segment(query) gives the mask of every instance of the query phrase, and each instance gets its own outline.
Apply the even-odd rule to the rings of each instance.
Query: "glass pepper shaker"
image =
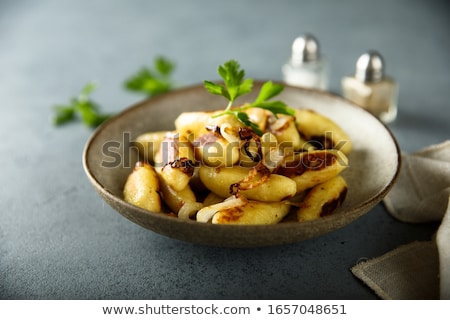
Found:
[[[359,57],[356,64],[356,72],[352,75],[343,78],[341,83],[344,97],[365,109],[377,117],[386,124],[395,120],[397,115],[397,107],[398,85],[394,79],[385,75],[385,64],[381,54],[371,49]]]
[[[328,79],[326,59],[323,58],[320,53],[319,44],[316,38],[310,34],[305,34],[296,38],[292,45],[291,59],[282,66],[282,71],[284,82],[290,85],[326,90],[328,86]]]

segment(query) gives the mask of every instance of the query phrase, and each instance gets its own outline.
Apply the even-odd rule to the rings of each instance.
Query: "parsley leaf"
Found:
[[[234,60],[230,60],[223,65],[218,67],[218,73],[222,78],[224,82],[224,85],[214,83],[210,81],[205,80],[204,83],[205,88],[212,94],[221,95],[225,97],[229,102],[227,110],[231,108],[236,98],[247,93],[251,92],[253,84],[253,79],[248,79],[244,80],[245,72],[244,70],[240,70],[240,66],[238,62]]]
[[[96,86],[92,81],[83,88],[78,96],[71,99],[69,105],[58,105],[53,108],[55,113],[53,117],[53,125],[59,126],[80,118],[85,125],[91,127],[95,127],[99,125],[110,117],[110,114],[105,114],[100,112],[100,107],[90,98],[90,94],[95,90]]]
[[[280,101],[266,101],[272,98],[281,93],[285,86],[278,84],[274,84],[270,81],[268,81],[263,84],[257,97],[255,101],[244,108],[246,109],[251,108],[258,108],[265,109],[271,112],[276,116],[279,114],[291,115],[292,117],[295,113],[294,110],[288,107],[284,102]]]
[[[255,104],[261,103],[266,101],[272,98],[280,93],[285,88],[281,85],[278,85],[274,84],[270,81],[266,81],[263,85],[260,90],[259,94],[254,103]]]
[[[213,117],[217,117],[229,114],[234,115],[240,122],[249,127],[258,135],[262,135],[262,131],[258,128],[257,124],[252,122],[244,111],[251,108],[259,108],[267,110],[271,112],[277,117],[277,114],[294,115],[294,110],[290,108],[282,101],[267,101],[279,94],[284,89],[283,85],[278,84],[268,81],[263,84],[257,97],[254,102],[238,108],[231,108],[237,97],[251,92],[253,85],[253,79],[244,79],[245,74],[244,70],[241,70],[238,62],[234,60],[230,60],[218,67],[218,74],[222,77],[224,84],[219,84],[206,80],[204,82],[204,86],[207,91],[213,94],[225,97],[229,102],[224,112],[221,112]]]
[[[175,68],[175,64],[171,61],[161,56],[155,58],[153,68],[143,67],[127,79],[124,83],[125,88],[131,91],[146,93],[149,97],[158,95],[172,90],[174,86],[171,76]]]
[[[155,58],[155,62],[154,62],[156,70],[162,75],[166,76],[170,76],[172,72],[173,72],[175,68],[175,64],[171,61],[168,59],[161,56],[159,56]]]
[[[247,113],[240,111],[230,111],[236,116],[238,120],[244,124],[252,129],[257,135],[261,136],[263,133],[260,129],[257,124],[251,121]]]
[[[80,120],[87,126],[92,127],[96,127],[113,115],[111,114],[105,114],[100,111],[100,106],[90,98],[91,93],[96,89],[95,83],[90,82],[83,88],[78,96],[71,99],[68,105],[57,105],[53,107],[54,115],[53,113],[52,121],[55,126],[60,126],[69,122]],[[124,82],[124,87],[129,90],[134,91],[143,92],[150,96],[153,96],[170,91],[174,87],[171,75],[175,67],[173,62],[161,56],[154,58],[154,65],[152,70],[146,67],[142,68]]]
[[[55,113],[53,119],[53,124],[57,126],[62,125],[71,121],[75,119],[75,110],[72,106],[58,105],[53,107],[53,109]]]

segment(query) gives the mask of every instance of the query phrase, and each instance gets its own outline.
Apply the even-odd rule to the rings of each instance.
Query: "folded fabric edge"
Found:
[[[410,153],[410,155],[428,158],[440,160],[446,160],[448,161],[450,159],[441,159],[438,155],[436,158],[437,153],[448,148],[450,149],[450,140],[446,140],[440,143],[434,144],[419,150],[415,152]]]
[[[419,299],[435,299],[439,298],[439,285],[438,280],[439,272],[437,247],[435,241],[416,241],[411,243],[400,246],[380,256],[358,263],[350,269],[354,276],[358,278],[378,295],[382,299],[388,300],[401,299],[418,299],[418,297],[400,296],[395,296],[394,290],[391,288],[386,288],[381,285],[384,279],[377,279],[368,271],[372,267],[381,266],[382,269],[389,271],[389,266],[392,261],[398,262],[405,258],[404,255],[416,250],[423,250],[421,252],[424,257],[431,254],[436,262],[435,263],[431,262],[437,273],[435,277],[429,277],[428,282],[436,286],[436,292],[433,293],[434,297],[423,297]],[[422,277],[426,277],[426,273],[422,273]],[[385,276],[389,276],[389,272],[383,275]],[[421,260],[424,261],[427,259]]]
[[[414,206],[409,205],[399,206],[395,204],[395,200],[390,197],[385,198],[382,203],[390,215],[397,220],[406,223],[416,224],[431,223],[439,223],[445,215],[447,207],[447,199],[450,193],[450,187],[430,195],[432,196],[425,197],[419,202],[414,203]]]
[[[437,232],[436,239],[438,250],[439,255],[440,271],[440,295],[441,299],[450,300],[450,240],[450,197],[449,195],[447,209],[441,224]]]
[[[365,274],[365,266],[372,263],[372,260],[375,260],[376,258],[369,260],[362,262],[361,262],[350,268],[350,270],[353,274],[355,276],[371,289],[382,299],[387,300],[392,300],[392,297],[389,296],[388,293],[383,290],[378,284]]]

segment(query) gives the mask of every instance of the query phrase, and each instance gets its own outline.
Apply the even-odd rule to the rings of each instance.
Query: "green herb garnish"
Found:
[[[133,75],[125,81],[124,86],[127,89],[131,91],[142,92],[149,96],[155,96],[172,90],[174,86],[171,75],[175,67],[175,64],[169,60],[161,56],[160,56],[156,58],[155,57],[153,69],[149,69],[148,67],[143,67]]]
[[[294,110],[288,107],[284,102],[278,101],[267,101],[280,93],[285,87],[268,81],[263,84],[255,101],[241,107],[233,108],[233,105],[237,97],[251,92],[253,85],[253,79],[244,79],[245,71],[241,69],[239,63],[234,60],[230,60],[218,67],[218,74],[222,77],[224,84],[219,84],[205,80],[204,83],[206,90],[213,94],[225,97],[229,102],[225,110],[213,117],[219,117],[227,114],[236,116],[237,119],[246,126],[250,127],[256,134],[261,135],[263,132],[259,129],[258,125],[250,120],[245,110],[252,108],[258,108],[265,109],[271,112],[276,116],[279,114],[294,115]]]
[[[91,127],[96,127],[111,116],[110,114],[105,114],[100,112],[100,106],[90,99],[90,94],[94,91],[96,87],[95,83],[91,82],[85,85],[78,96],[71,99],[69,105],[57,105],[53,108],[55,113],[53,119],[53,125],[59,126],[80,118],[85,125]]]

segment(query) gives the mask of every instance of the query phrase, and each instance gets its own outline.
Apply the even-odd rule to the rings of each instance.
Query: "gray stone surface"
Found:
[[[449,138],[450,65],[448,3],[444,1],[186,1],[179,0],[157,1],[56,0],[26,1],[0,1],[0,136],[4,139],[1,147],[0,222],[0,299],[377,299],[375,295],[348,271],[360,259],[378,256],[402,244],[417,240],[429,240],[437,225],[414,225],[401,223],[391,218],[381,204],[362,218],[345,228],[322,237],[287,246],[251,249],[227,249],[198,246],[163,237],[133,224],[108,207],[96,194],[84,174],[81,162],[83,146],[93,131],[76,122],[60,128],[52,127],[49,121],[51,105],[67,102],[87,81],[95,80],[101,85],[92,97],[108,112],[117,112],[141,100],[143,96],[125,92],[121,82],[141,66],[150,64],[156,55],[165,55],[177,63],[175,78],[180,86],[196,84],[206,79],[217,79],[216,66],[231,58],[237,59],[252,78],[281,80],[281,65],[289,58],[291,42],[299,33],[312,32],[318,38],[331,64],[331,90],[340,93],[340,78],[352,72],[357,57],[367,49],[377,49],[385,56],[388,72],[400,82],[399,118],[391,127],[403,151],[412,151]]]

